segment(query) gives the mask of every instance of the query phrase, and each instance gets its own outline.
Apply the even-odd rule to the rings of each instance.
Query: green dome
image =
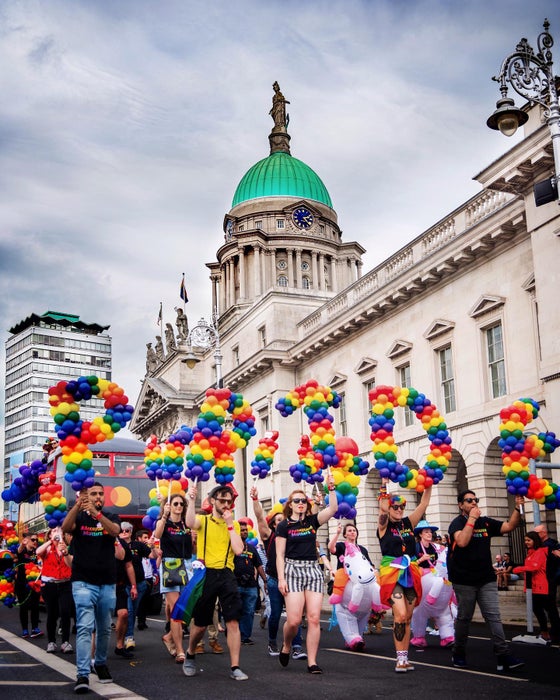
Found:
[[[325,186],[319,177],[311,168],[301,161],[284,152],[276,152],[251,167],[241,180],[235,192],[232,203],[232,208],[243,202],[254,199],[273,196],[286,196],[317,201],[332,208],[332,202],[329,194]]]

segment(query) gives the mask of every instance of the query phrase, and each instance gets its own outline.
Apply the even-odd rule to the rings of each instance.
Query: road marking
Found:
[[[54,681],[50,682],[46,681],[0,681],[0,686],[7,686],[11,687],[18,686],[52,686],[56,687],[61,686],[68,686],[72,684],[68,681]]]
[[[4,628],[0,628],[0,637],[10,644],[33,658],[40,663],[56,671],[74,682],[76,678],[76,668],[75,664],[64,660],[52,654],[47,654],[46,650],[44,650],[10,632]],[[148,699],[114,683],[106,684],[100,684],[96,677],[93,673],[89,676],[90,689],[100,696],[109,700],[148,700]],[[2,664],[0,668],[9,666]]]
[[[422,666],[466,674],[477,675],[490,678],[497,678],[514,682],[528,682],[528,679],[515,677],[497,673],[492,673],[467,669],[461,669],[450,666],[417,661],[416,658],[410,662],[414,665]],[[396,658],[373,654],[333,648],[326,648],[327,651],[358,656],[362,658],[369,658],[389,661],[394,664]]]

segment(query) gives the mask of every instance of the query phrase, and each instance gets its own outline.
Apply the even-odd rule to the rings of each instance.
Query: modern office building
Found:
[[[112,351],[112,339],[106,332],[109,327],[82,321],[78,315],[48,311],[42,315],[32,314],[16,324],[10,330],[11,336],[6,342],[5,427],[5,455],[3,473],[3,488],[7,488],[20,465],[42,456],[42,447],[47,437],[54,435],[53,422],[49,411],[48,388],[61,380],[68,380],[85,375],[94,375],[111,380]],[[85,404],[80,410],[81,418],[92,419],[99,413],[99,408]]]

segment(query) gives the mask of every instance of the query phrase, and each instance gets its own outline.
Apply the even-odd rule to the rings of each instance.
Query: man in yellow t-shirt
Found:
[[[231,664],[230,677],[235,680],[247,680],[248,676],[239,667],[241,640],[239,628],[239,621],[242,611],[242,604],[234,574],[234,556],[243,552],[244,545],[239,533],[239,525],[234,521],[232,512],[235,498],[233,489],[227,485],[218,485],[210,492],[208,499],[213,511],[210,515],[197,515],[194,507],[198,488],[194,485],[189,489],[186,526],[197,531],[197,556],[205,562],[206,574],[202,593],[194,608],[188,649],[182,672],[188,677],[196,676],[196,647],[201,640],[207,627],[212,621],[216,600],[219,599],[227,631],[227,641]]]

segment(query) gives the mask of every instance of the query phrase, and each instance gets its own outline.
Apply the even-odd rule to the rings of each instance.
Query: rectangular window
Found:
[[[364,387],[366,400],[366,407],[368,418],[371,414],[371,402],[369,398],[369,393],[376,387],[375,379],[372,379],[364,383]]]
[[[283,220],[278,220],[277,219],[276,224],[277,229],[284,229],[285,227],[285,221]]]
[[[239,346],[236,346],[232,348],[232,362],[234,367],[238,367],[240,363],[239,348]]]
[[[341,399],[339,408],[340,434],[342,436],[347,436],[347,415],[345,401],[345,392],[339,392],[340,399]]]
[[[492,398],[496,398],[506,394],[505,364],[503,338],[502,326],[501,322],[486,330],[486,336],[489,378]]]
[[[454,378],[451,346],[438,350],[440,377],[441,392],[446,414],[456,410]]]
[[[399,379],[401,387],[411,387],[411,377],[410,364],[406,364],[399,368]],[[414,413],[410,410],[405,410],[404,415],[404,422],[405,426],[409,426],[413,424],[414,420]]]
[[[262,325],[259,329],[258,327],[258,334],[260,347],[262,348],[266,347],[267,342],[266,333],[266,326]]]
[[[262,228],[262,220],[260,220],[255,222],[255,228],[259,230],[263,229]]]

